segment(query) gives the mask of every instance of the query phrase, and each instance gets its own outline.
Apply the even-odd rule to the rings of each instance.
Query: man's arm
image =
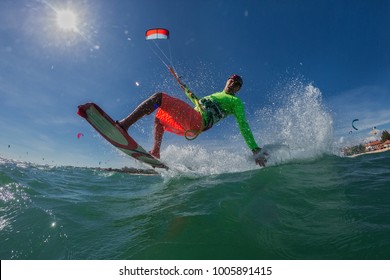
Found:
[[[262,152],[261,148],[258,146],[253,136],[253,134],[246,119],[244,109],[242,102],[241,101],[239,105],[238,103],[235,109],[234,115],[238,124],[240,131],[246,143],[253,153],[254,159],[256,163],[257,164],[264,167],[266,163],[266,156],[268,156],[268,154],[264,152]]]
[[[199,99],[186,85],[182,84],[181,87],[185,93],[186,95],[195,106],[199,106]]]

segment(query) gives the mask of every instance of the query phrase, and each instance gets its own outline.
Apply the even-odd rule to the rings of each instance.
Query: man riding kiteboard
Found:
[[[154,124],[154,144],[150,154],[157,158],[160,158],[160,151],[163,135],[165,131],[184,136],[189,140],[196,138],[201,133],[209,129],[218,122],[230,115],[234,115],[238,124],[241,133],[246,143],[253,153],[256,164],[264,167],[267,161],[266,159],[267,153],[261,151],[254,138],[245,116],[244,107],[243,103],[236,95],[243,85],[243,81],[241,77],[237,75],[233,75],[228,78],[224,90],[199,99],[177,78],[179,83],[187,96],[196,107],[193,108],[185,102],[179,99],[162,92],[156,93],[142,103],[129,115],[116,123],[126,131],[136,122],[145,115],[149,115],[157,109]]]

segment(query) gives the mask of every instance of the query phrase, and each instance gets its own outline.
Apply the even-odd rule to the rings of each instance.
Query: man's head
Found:
[[[239,75],[235,74],[233,75],[231,75],[228,79],[225,86],[224,91],[229,94],[234,94],[239,91],[243,84],[243,80],[242,79]]]

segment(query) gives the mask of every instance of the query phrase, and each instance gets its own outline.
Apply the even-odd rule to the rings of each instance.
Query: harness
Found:
[[[210,128],[222,119],[226,117],[226,113],[222,110],[218,104],[210,98],[209,97],[205,97],[198,101],[201,107],[201,109],[204,114],[205,127],[204,131]]]
[[[192,95],[191,98],[196,106],[196,110],[200,112],[202,116],[204,123],[204,127],[202,131],[187,130],[184,135],[187,140],[194,140],[201,133],[211,128],[215,124],[228,115],[222,110],[218,104],[210,98],[206,97],[199,99],[194,95]],[[194,137],[188,137],[188,132],[194,134]]]

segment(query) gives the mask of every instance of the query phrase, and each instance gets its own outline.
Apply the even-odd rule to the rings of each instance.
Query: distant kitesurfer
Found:
[[[256,164],[261,166],[265,166],[267,153],[263,152],[254,139],[252,132],[245,117],[244,106],[241,100],[236,95],[243,85],[243,79],[238,75],[233,75],[228,78],[224,90],[199,99],[184,85],[181,85],[187,96],[194,104],[195,109],[185,102],[162,92],[156,93],[142,103],[127,117],[116,123],[126,131],[136,122],[145,115],[149,115],[157,109],[154,124],[154,144],[150,154],[157,158],[160,158],[160,149],[164,132],[165,131],[184,136],[189,140],[196,138],[200,133],[209,129],[218,122],[229,115],[234,115],[238,124],[240,131],[248,146],[253,153]]]

